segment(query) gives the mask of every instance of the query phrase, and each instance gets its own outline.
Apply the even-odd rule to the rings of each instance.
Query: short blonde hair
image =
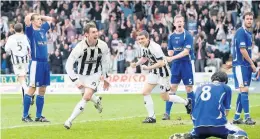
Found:
[[[90,28],[97,28],[95,23],[93,22],[89,22],[89,24],[88,22],[84,28],[84,33],[89,33]]]

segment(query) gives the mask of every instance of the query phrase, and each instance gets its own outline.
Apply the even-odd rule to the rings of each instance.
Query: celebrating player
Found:
[[[172,61],[171,70],[172,75],[171,78],[171,91],[173,91],[169,94],[173,95],[177,92],[178,85],[182,79],[183,82],[187,93],[187,98],[191,99],[193,104],[194,103],[194,99],[193,86],[194,83],[193,78],[194,68],[194,64],[192,60],[194,60],[193,43],[193,39],[189,32],[184,29],[184,19],[185,18],[180,15],[176,15],[174,18],[174,25],[176,29],[175,29],[174,33],[169,36],[168,43],[168,52],[169,58],[167,58],[168,62]],[[163,120],[169,120],[170,118],[170,113],[173,102],[166,102],[166,111],[164,115]]]
[[[153,102],[152,98],[150,94],[154,87],[158,84],[160,85],[161,92],[161,96],[163,100],[168,101],[180,103],[184,103],[187,110],[188,115],[189,114],[191,110],[191,100],[186,100],[176,95],[170,95],[169,97],[168,91],[170,91],[170,87],[169,78],[171,73],[170,72],[169,67],[166,61],[166,58],[161,48],[161,46],[154,42],[149,40],[149,35],[147,31],[140,31],[137,37],[138,42],[142,47],[143,55],[141,59],[136,63],[132,63],[130,66],[135,67],[142,64],[148,60],[149,62],[149,66],[142,66],[143,71],[144,70],[149,70],[150,72],[147,78],[147,80],[144,86],[142,93],[144,97],[144,103],[146,108],[148,112],[148,117],[142,122],[145,123],[156,123],[156,119],[154,109]]]
[[[26,83],[26,75],[28,71],[28,67],[30,56],[29,58],[30,45],[26,36],[23,32],[23,25],[20,23],[18,23],[14,25],[15,34],[11,35],[8,39],[5,46],[5,50],[9,55],[10,53],[12,61],[14,72],[18,77],[18,82],[20,83],[22,90],[22,100],[24,100],[24,95],[28,90]]]
[[[235,85],[236,88],[239,88],[240,93],[239,93],[236,104],[236,111],[233,122],[235,124],[240,124],[244,123],[240,116],[242,109],[244,110],[245,120],[245,124],[252,125],[254,125],[256,122],[251,119],[249,112],[249,104],[248,93],[251,80],[252,71],[256,73],[256,68],[251,58],[252,40],[252,33],[248,30],[252,27],[253,21],[253,13],[251,12],[246,12],[243,16],[244,21],[243,26],[238,29],[235,35],[234,40],[233,55],[232,66],[233,66],[232,70],[234,75]]]
[[[39,87],[39,91],[37,96],[36,99],[36,116],[35,121],[38,122],[50,122],[43,115],[42,117],[42,112],[44,104],[44,96],[46,91],[46,87],[50,85],[50,70],[48,60],[47,40],[46,35],[47,31],[50,29],[50,25],[53,19],[52,17],[46,16],[42,16],[38,14],[33,13],[29,13],[25,18],[26,29],[25,30],[27,37],[29,38],[31,50],[31,60],[29,64],[29,88],[27,94],[25,94],[24,99],[24,105],[23,116],[22,121],[27,122],[31,122],[33,121],[29,115],[28,116],[28,112],[30,108],[31,99],[34,94],[36,90],[36,87]],[[45,22],[43,24],[43,21],[47,21]]]
[[[227,120],[227,117],[230,109],[232,93],[231,88],[227,85],[228,79],[227,74],[223,72],[217,72],[212,75],[211,79],[212,83],[205,83],[200,85],[197,89],[195,93],[195,99],[196,99],[193,111],[192,112],[192,119],[194,124],[194,128],[191,133],[179,134],[175,134],[170,137],[172,139],[205,139],[212,136],[224,139],[234,139],[238,137],[241,139],[246,139],[247,137],[246,132],[233,125],[229,124]]]
[[[82,92],[82,98],[75,107],[71,115],[64,124],[64,128],[70,129],[72,125],[72,121],[83,111],[85,107],[87,102],[91,100],[95,105],[95,106],[101,113],[102,109],[101,102],[101,97],[95,96],[94,92],[99,84],[101,75],[105,76],[104,83],[104,89],[108,89],[109,84],[106,80],[109,66],[109,50],[107,44],[103,41],[98,38],[98,31],[95,23],[89,22],[84,29],[85,39],[78,43],[71,53],[67,61],[66,66],[66,70],[70,78],[75,84]],[[78,73],[76,74],[73,69],[73,66],[76,61],[78,61]]]

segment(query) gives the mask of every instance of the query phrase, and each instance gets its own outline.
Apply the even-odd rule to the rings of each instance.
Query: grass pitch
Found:
[[[104,108],[102,113],[100,115],[94,107],[92,102],[87,103],[85,110],[73,123],[72,127],[69,131],[62,126],[65,120],[69,117],[77,102],[81,99],[81,95],[46,95],[45,100],[45,105],[43,113],[52,123],[24,123],[21,121],[22,113],[21,95],[1,95],[1,138],[4,139],[167,139],[172,134],[180,132],[189,132],[192,128],[192,123],[189,117],[186,113],[184,106],[179,104],[173,105],[173,109],[170,121],[162,121],[161,119],[165,109],[165,103],[160,98],[159,94],[154,94],[153,97],[157,119],[157,124],[141,124],[142,120],[147,116],[147,113],[143,103],[143,97],[140,95],[101,95],[103,98],[102,103]],[[254,126],[241,125],[240,127],[248,133],[250,139],[260,139],[260,94],[250,94],[250,110],[251,116],[258,123]],[[234,92],[232,103],[232,109],[228,119],[231,121],[234,114],[235,104],[237,96]],[[33,118],[35,117],[35,103],[31,108],[30,112]],[[185,93],[180,96],[186,97]],[[177,119],[181,116],[181,120]]]

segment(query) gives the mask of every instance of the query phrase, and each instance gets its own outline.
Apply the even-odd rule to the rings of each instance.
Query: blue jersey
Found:
[[[250,63],[245,59],[244,58],[240,51],[240,48],[245,48],[247,51],[250,57],[251,57],[252,41],[252,33],[246,30],[245,28],[241,27],[237,30],[237,31],[234,37],[233,44],[233,58],[232,65],[235,66],[250,66]]]
[[[37,60],[47,61],[48,57],[47,40],[46,34],[47,32],[50,28],[50,26],[48,22],[44,22],[46,23],[43,23],[40,29],[41,30],[34,30],[32,26],[32,23],[30,26],[26,27],[25,32],[27,36],[30,41],[31,52],[31,56],[32,60],[38,61]]]
[[[194,60],[195,58],[193,46],[193,38],[189,32],[185,30],[182,34],[178,34],[174,33],[169,36],[168,41],[168,50],[173,50],[174,52],[173,56],[178,54],[184,50],[184,48],[186,48],[190,49],[190,51],[189,55],[186,56],[179,59],[174,60],[173,62],[183,61]]]
[[[232,96],[231,88],[225,84],[223,83],[215,82],[213,83],[207,83],[200,85],[197,89],[195,93],[195,104],[194,109],[192,113],[192,117],[194,121],[194,127],[213,126],[223,126],[228,123],[225,114],[225,110],[229,110],[231,107],[231,94]]]

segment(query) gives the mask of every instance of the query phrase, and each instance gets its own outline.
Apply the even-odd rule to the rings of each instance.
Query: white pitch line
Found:
[[[77,123],[82,123],[91,122],[106,121],[116,121],[128,119],[137,118],[144,117],[148,115],[141,115],[139,116],[134,116],[124,117],[112,118],[104,119],[88,120],[84,120],[72,122],[74,123],[72,124]],[[12,129],[16,128],[29,127],[47,126],[58,125],[62,125],[65,123],[52,123],[46,124],[48,123],[38,124],[32,124],[34,123],[27,125],[26,126],[26,122],[25,124],[21,125],[10,126],[2,128],[0,128],[1,130],[4,129]],[[250,106],[250,108],[253,107],[259,107],[260,105],[253,105],[255,106]],[[174,113],[177,114],[186,113],[184,112],[176,112],[178,113]]]

